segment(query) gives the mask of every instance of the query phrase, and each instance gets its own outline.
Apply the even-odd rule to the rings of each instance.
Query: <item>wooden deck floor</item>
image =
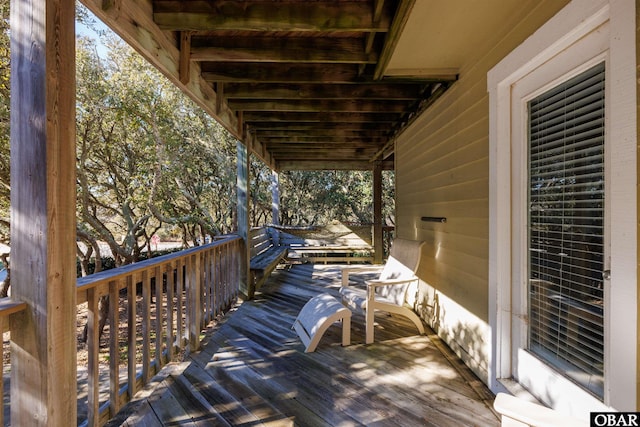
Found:
[[[427,336],[418,336],[414,326],[403,318],[377,315],[375,344],[364,345],[364,317],[353,314],[352,323],[352,346],[341,347],[341,331],[339,323],[330,327],[314,353],[304,353],[304,347],[291,326],[304,303],[318,293],[327,292],[337,296],[339,285],[339,265],[295,265],[274,272],[255,300],[243,303],[207,334],[202,351],[190,355],[185,362],[168,366],[156,379],[153,393],[138,400],[124,412],[108,425],[149,426],[209,426],[222,425],[245,426],[457,426],[499,426],[499,420],[490,408],[494,397],[475,376],[428,329]]]

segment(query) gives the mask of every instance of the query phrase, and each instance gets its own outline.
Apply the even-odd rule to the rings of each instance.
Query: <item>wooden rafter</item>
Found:
[[[359,123],[346,122],[334,123],[329,123],[317,121],[315,122],[288,122],[286,123],[273,121],[275,122],[251,122],[251,127],[254,132],[259,133],[270,131],[296,131],[333,130],[337,131],[344,130],[362,130],[377,131],[389,133],[389,126],[385,123],[381,122]]]
[[[331,112],[380,112],[403,113],[409,107],[408,102],[400,100],[399,101],[357,100],[327,100],[323,99],[309,100],[294,100],[290,99],[280,100],[268,100],[254,99],[252,100],[241,99],[237,100],[230,100],[229,104],[235,111],[303,111],[320,112],[324,111]]]
[[[376,113],[364,113],[360,112],[354,113],[318,112],[287,112],[277,111],[275,112],[249,112],[245,113],[246,120],[252,122],[296,122],[305,121],[338,123],[345,122],[360,122],[364,123],[375,122],[382,122],[391,123],[395,122],[400,118],[400,114],[393,114],[388,112]]]
[[[190,55],[191,47],[191,32],[180,32],[180,52],[179,75],[179,79],[181,83],[186,84],[189,82],[190,74],[190,69],[191,53]]]
[[[362,49],[361,39],[352,37],[340,39],[329,37],[266,38],[262,37],[223,37],[215,36],[199,37],[195,39],[191,51],[191,60],[201,62],[261,62],[274,63],[284,62],[293,63],[356,63],[375,64],[378,60],[376,51],[367,53]]]
[[[264,139],[275,137],[289,138],[292,137],[324,137],[336,139],[341,138],[358,138],[365,140],[368,138],[384,138],[389,131],[377,130],[365,130],[359,129],[355,130],[351,129],[346,130],[328,129],[300,130],[288,130],[260,130],[256,132],[257,136]]]
[[[278,4],[262,1],[198,1],[156,0],[154,4],[154,20],[161,29],[175,31],[199,31],[222,30],[255,31],[297,31],[301,32],[316,31],[385,32],[390,28],[393,9],[387,8],[387,14],[383,13],[378,23],[374,26],[373,11],[368,2],[351,1],[337,2],[283,2]]]
[[[417,94],[424,90],[424,84],[337,84],[308,83],[294,84],[274,83],[270,84],[260,83],[227,83],[226,88],[226,95],[228,99],[342,99],[399,100],[415,100]]]
[[[346,165],[369,169],[373,161],[392,160],[394,136],[458,77],[456,70],[413,70],[407,75],[385,76],[385,70],[416,0],[330,0],[316,1],[292,0],[82,0],[87,6],[241,140],[255,154],[274,169],[296,167],[293,163],[325,168],[342,168]]]
[[[381,142],[386,141],[386,138],[373,136],[368,139],[363,139],[362,137],[309,135],[303,136],[292,135],[285,137],[275,137],[267,136],[262,138],[265,147],[270,150],[276,147],[283,148],[288,147],[295,148],[296,145],[305,147],[305,149],[312,151],[318,148],[345,146],[353,148],[377,148]]]
[[[221,63],[205,62],[202,66],[202,74],[205,80],[211,81],[242,82],[285,83],[295,82],[300,83],[323,83],[327,84],[344,83],[364,83],[357,75],[357,66],[350,64],[336,64],[331,67],[324,67],[314,64],[294,64],[288,63],[284,64],[266,63],[262,64],[258,67],[254,64],[238,62],[225,62]]]

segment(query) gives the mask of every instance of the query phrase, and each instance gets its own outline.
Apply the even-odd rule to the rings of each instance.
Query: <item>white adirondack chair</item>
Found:
[[[421,334],[426,333],[422,321],[407,302],[407,291],[412,283],[417,284],[419,278],[415,275],[421,259],[424,242],[397,238],[393,242],[388,259],[378,279],[366,281],[367,289],[356,288],[349,285],[349,275],[354,273],[371,271],[371,267],[362,266],[358,267],[345,267],[342,271],[342,286],[340,290],[343,304],[353,310],[365,314],[365,340],[367,344],[374,342],[374,315],[376,310],[402,315],[408,318],[414,323]]]

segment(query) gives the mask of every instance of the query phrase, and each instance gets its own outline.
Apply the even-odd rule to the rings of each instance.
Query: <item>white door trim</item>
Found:
[[[586,36],[609,22],[609,49],[607,102],[608,138],[614,144],[609,161],[613,171],[610,175],[611,232],[611,255],[612,285],[605,295],[609,305],[605,308],[605,391],[604,403],[619,410],[636,411],[637,351],[637,253],[636,152],[637,136],[636,109],[635,2],[622,0],[574,0],[491,70],[488,74],[488,88],[490,96],[490,144],[489,305],[492,351],[489,371],[490,387],[495,393],[502,389],[499,379],[512,377],[512,300],[511,287],[513,259],[512,243],[512,201],[511,170],[512,164],[511,131],[512,85]]]

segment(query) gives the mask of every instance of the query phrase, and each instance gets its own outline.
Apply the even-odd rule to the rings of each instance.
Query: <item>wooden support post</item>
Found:
[[[279,183],[279,174],[275,171],[273,171],[272,174],[271,191],[272,189],[272,224],[279,225],[280,200]]]
[[[180,32],[180,48],[179,71],[179,78],[180,82],[184,84],[188,84],[190,79],[190,75],[191,69],[190,65],[191,47],[191,32],[187,31],[182,31],[184,32]]]
[[[383,222],[382,213],[382,161],[376,161],[374,166],[373,175],[373,196],[374,194],[373,202],[374,206],[373,231],[374,260],[374,264],[381,264],[383,260],[383,235],[382,220]]]
[[[12,297],[28,305],[25,315],[11,322],[11,425],[68,426],[77,424],[76,336],[75,191],[75,4],[73,0],[13,0],[11,4],[11,239]]]
[[[250,272],[249,237],[249,158],[248,148],[242,142],[238,142],[237,147],[237,230],[240,237],[242,237],[244,246],[241,250],[240,265],[240,291],[246,299],[252,299],[255,291],[253,283],[249,283]]]

